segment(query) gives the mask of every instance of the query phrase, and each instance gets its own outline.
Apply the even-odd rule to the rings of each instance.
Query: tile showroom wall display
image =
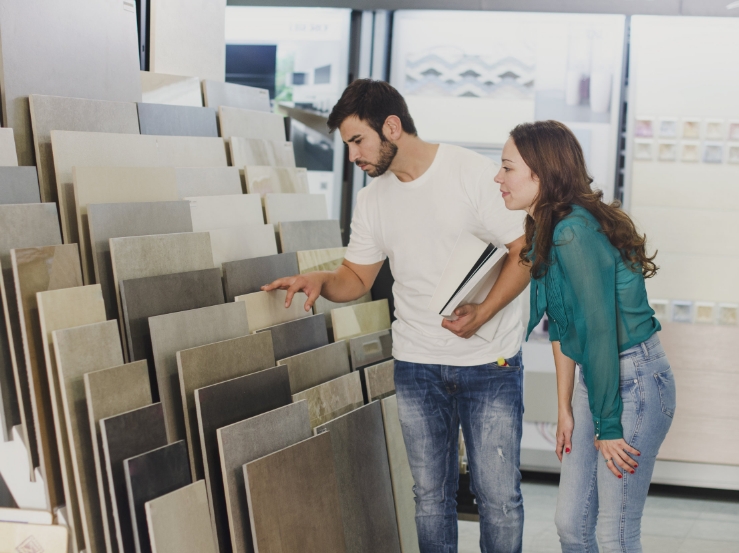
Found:
[[[194,483],[147,502],[145,508],[152,553],[217,553],[216,545],[209,515],[209,508],[205,482],[201,480]]]
[[[89,418],[85,409],[86,397],[84,375],[91,372],[119,366],[123,363],[123,358],[116,320],[52,332],[54,353],[59,374],[63,407],[74,479],[74,486],[80,511],[84,541],[88,551],[102,552],[106,550],[103,522],[104,511],[100,510],[98,483],[96,475],[92,436]]]
[[[335,309],[331,311],[334,335],[335,340],[347,339],[388,329],[391,327],[389,310],[387,299]]]
[[[45,553],[67,553],[69,541],[67,527],[59,525],[33,524],[13,522],[0,522],[0,535],[5,546],[9,547],[8,551],[41,551]],[[35,549],[27,549],[31,546]]]
[[[311,422],[311,426],[314,428],[349,412],[363,405],[364,403],[361,384],[360,372],[354,372],[293,395],[293,402],[306,400],[308,404]]]
[[[154,317],[149,320],[153,354],[159,392],[165,414],[168,438],[170,442],[186,438],[185,419],[181,397],[176,352],[216,342],[240,337],[249,334],[246,312],[243,306],[237,303],[228,303],[220,305]]]
[[[146,103],[161,104],[184,106],[203,107],[203,102],[200,81],[199,77],[193,77],[167,74],[148,71],[140,71],[140,75],[142,90],[142,102]]]
[[[15,204],[40,203],[39,185],[36,167],[4,167],[0,166],[0,204]]]
[[[0,8],[0,47],[3,57],[3,66],[0,72],[0,84],[3,90],[2,103],[3,125],[14,129],[20,165],[34,165],[34,147],[27,98],[31,95],[47,95],[127,102],[141,101],[139,66],[137,21],[135,11],[122,8],[121,4],[91,0],[81,0],[71,5],[64,3],[50,3],[43,0],[30,0],[25,2],[4,2]]]
[[[259,194],[263,196],[268,193],[309,193],[309,186],[306,168],[262,166],[247,165],[244,169],[246,188],[247,192],[251,194]]]
[[[178,167],[174,169],[179,199],[198,196],[213,196],[235,194],[239,194],[243,192],[239,169],[235,167]]]
[[[119,553],[135,552],[135,545],[131,520],[131,512],[128,501],[124,468],[124,460],[166,445],[167,441],[162,407],[160,403],[156,403],[101,420],[100,423],[106,474],[110,491],[116,539]]]
[[[381,407],[380,402],[373,402],[316,428],[316,433],[330,432],[347,552],[360,553],[389,552],[401,553],[393,496]]]
[[[391,359],[375,365],[369,366],[364,369],[364,373],[368,399],[370,402],[382,399],[395,393],[394,370],[395,361]]]
[[[146,519],[145,504],[149,501],[192,484],[185,441],[182,440],[124,460],[123,464],[127,495],[131,517],[131,522],[136,553],[151,553],[151,547]]]
[[[259,257],[223,263],[223,276],[226,301],[234,301],[235,297],[260,291],[262,286],[269,284],[280,278],[293,276],[299,273],[296,253],[289,253]]]
[[[218,81],[203,79],[202,84],[203,97],[206,106],[217,108],[224,106],[249,110],[254,110],[266,112],[271,112],[271,108],[269,95],[269,91],[265,89]]]
[[[249,511],[245,489],[243,466],[248,463],[307,439],[312,435],[306,401],[300,401],[224,427],[217,430],[217,437],[232,549],[233,553],[254,553],[254,548],[249,521]]]
[[[392,356],[392,330],[383,330],[378,332],[356,337],[349,340],[349,349],[352,367],[352,371],[390,359]]]
[[[116,203],[105,203],[89,205],[87,209],[87,224],[90,236],[90,251],[94,268],[94,280],[101,285],[108,319],[118,319],[117,305],[110,252],[109,240],[112,238],[192,232],[189,201],[157,201],[152,202]]]
[[[100,420],[122,414],[151,404],[152,400],[148,368],[145,360],[84,374],[84,378],[87,413],[93,448],[93,458],[98,491],[98,496],[87,501],[97,501],[97,508],[101,511],[106,550],[111,553],[118,553],[118,542],[116,538],[110,489],[105,468],[101,433]]]
[[[287,366],[290,380],[291,393],[296,394],[350,373],[351,369],[347,355],[346,344],[342,342],[336,342],[293,356],[278,360],[278,364]]]
[[[322,221],[284,221],[278,224],[281,248],[283,253],[332,248],[343,248],[340,225],[338,220],[326,220]]]
[[[150,135],[218,137],[217,113],[215,109],[210,108],[148,103],[138,103],[138,115],[141,134]]]
[[[244,465],[244,477],[250,512],[253,542],[257,551],[280,551],[284,553],[301,553],[305,551],[320,551],[324,553],[342,553],[346,552],[336,474],[333,457],[330,433],[323,433]]]
[[[236,297],[234,301],[244,303],[249,323],[249,331],[253,332],[283,323],[305,317],[311,316],[311,312],[305,312],[304,305],[308,297],[301,292],[296,293],[289,308],[285,306],[287,292],[282,289],[269,292],[257,292]]]
[[[264,217],[259,195],[253,194],[243,194],[239,193],[234,195],[223,195],[185,198],[190,204],[193,230],[197,232],[248,225],[264,225]]]
[[[275,356],[279,360],[312,350],[329,344],[328,336],[324,318],[320,315],[314,315],[269,327],[258,332],[271,332]]]
[[[139,134],[139,124],[135,101],[116,102],[90,99],[39,95],[34,93],[29,96],[29,103],[34,147],[42,201],[57,201],[58,197],[51,140],[51,130],[57,130],[111,133]]]
[[[231,164],[235,167],[244,167],[248,165],[253,165],[287,167],[296,167],[294,151],[292,143],[280,140],[253,139],[249,139],[241,137],[232,137],[229,141],[230,152],[231,156]]]
[[[13,129],[11,128],[0,128],[0,167],[14,166],[18,166],[18,158],[16,154],[16,147]]]
[[[221,268],[224,263],[273,255],[277,254],[277,247],[274,232],[272,225],[258,224],[224,228],[208,231],[211,239],[211,245],[213,253],[213,261],[215,266]]]
[[[253,334],[178,351],[176,355],[179,380],[179,392],[178,397],[181,401],[181,408],[184,415],[183,420],[188,447],[193,478],[203,478],[202,450],[198,430],[197,415],[194,397],[195,390],[201,388],[270,368],[276,366],[271,336],[269,332]]]
[[[267,223],[274,224],[277,232],[277,224],[281,222],[296,221],[323,220],[328,219],[328,213],[325,195],[321,194],[266,194],[264,198],[265,214],[265,219]]]
[[[223,480],[220,463],[216,430],[220,428],[289,404],[291,400],[287,367],[279,366],[195,390],[195,400],[204,469],[211,509],[211,515],[219,549],[223,553],[229,552],[231,544],[228,527]]]
[[[261,111],[219,106],[218,111],[221,136],[224,138],[239,137],[250,139],[259,139],[281,141],[286,140],[285,118],[279,114]]]

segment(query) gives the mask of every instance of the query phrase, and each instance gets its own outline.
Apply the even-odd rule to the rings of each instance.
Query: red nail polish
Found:
[[[635,474],[635,471],[633,470],[629,472],[631,472],[631,474]]]
[[[566,448],[566,453],[570,453],[570,448]]]
[[[618,475],[618,478],[621,479],[622,477],[622,475]]]
[[[640,456],[640,453],[637,453],[637,456]]]

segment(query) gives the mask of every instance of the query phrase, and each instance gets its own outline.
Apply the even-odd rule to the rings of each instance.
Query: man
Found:
[[[351,239],[343,264],[334,272],[318,272],[277,280],[263,290],[287,289],[287,306],[299,290],[309,296],[304,309],[309,310],[319,295],[335,302],[350,302],[369,292],[386,256],[390,259],[397,319],[392,326],[396,389],[401,425],[415,484],[416,518],[420,548],[423,553],[457,552],[458,429],[461,423],[468,453],[472,486],[479,508],[483,553],[520,553],[523,519],[519,464],[522,423],[522,382],[520,302],[516,299],[529,282],[529,271],[518,262],[523,242],[523,213],[507,211],[494,179],[498,167],[483,156],[455,146],[432,144],[420,139],[403,97],[385,81],[356,80],[347,88],[328,119],[330,131],[338,129],[349,150],[349,159],[375,180],[359,192],[352,223]],[[483,304],[462,306],[455,313],[459,318],[451,322],[428,310],[428,305],[462,229],[498,246],[504,245],[511,251],[495,285]],[[491,344],[475,335],[476,331],[496,314],[502,321]]]

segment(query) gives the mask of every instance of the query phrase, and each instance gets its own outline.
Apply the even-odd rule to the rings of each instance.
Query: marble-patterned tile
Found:
[[[364,371],[368,400],[371,402],[375,400],[379,400],[394,394],[395,393],[394,370],[394,360],[392,359],[378,364],[366,367]]]
[[[220,551],[229,552],[231,543],[229,532],[225,498],[216,431],[220,428],[289,404],[291,400],[287,367],[279,366],[195,390],[195,398],[204,469],[211,509],[211,515]]]
[[[148,71],[140,71],[140,75],[142,90],[142,102],[147,103],[183,106],[203,107],[203,101],[200,81],[199,77],[193,77],[167,74]]]
[[[331,311],[334,336],[335,340],[347,340],[354,337],[389,329],[391,325],[387,299],[372,302],[338,308]]]
[[[235,167],[209,167],[178,167],[174,168],[178,194],[180,199],[188,197],[228,195],[239,194],[243,192],[239,169]]]
[[[556,376],[554,372],[549,373],[545,372],[527,371],[524,374],[524,402],[525,408],[523,420],[527,422],[542,422],[557,423],[558,419],[558,410],[556,388],[557,383]]]
[[[159,394],[164,408],[168,437],[170,442],[186,438],[185,419],[181,397],[176,352],[216,342],[240,337],[249,334],[249,330],[246,312],[242,304],[234,303],[227,303],[219,305],[153,317],[149,321],[153,355]]]
[[[253,165],[287,167],[296,167],[294,151],[292,143],[280,140],[251,139],[240,137],[232,137],[229,142],[231,157],[231,164],[235,167],[244,167],[248,165]]]
[[[383,330],[377,332],[356,337],[349,340],[349,348],[352,366],[352,371],[387,360],[392,357],[392,330]]]
[[[124,460],[167,445],[163,411],[160,403],[156,403],[101,420],[100,423],[106,474],[110,491],[113,515],[118,551],[125,553],[136,551],[131,518],[131,512],[127,496]]]
[[[39,551],[45,553],[67,553],[69,545],[68,529],[64,526],[58,525],[33,524],[14,522],[0,522],[0,535],[3,539],[4,546],[8,547],[7,551],[30,552]]]
[[[18,157],[16,151],[14,132],[12,128],[0,128],[0,167],[18,167]]]
[[[257,551],[280,551],[284,553],[301,553],[305,551],[320,551],[324,553],[346,553],[346,549],[336,474],[331,443],[330,433],[323,433],[244,465],[244,476],[251,521],[253,542]]]
[[[222,265],[225,263],[273,255],[277,255],[277,248],[273,225],[257,224],[235,227],[223,228],[207,231],[210,234],[214,265],[222,270]]]
[[[213,108],[181,106],[164,104],[144,103],[138,103],[138,115],[141,135],[150,135],[189,136],[206,137],[218,137],[217,112]]]
[[[294,403],[305,399],[308,403],[312,428],[322,425],[363,405],[364,403],[362,391],[360,373],[354,372],[292,395]]]
[[[338,268],[343,262],[347,247],[337,247],[297,251],[298,263],[300,274],[318,271],[332,271]]]
[[[247,193],[263,196],[268,193],[309,193],[309,187],[307,174],[307,170],[304,168],[282,167],[247,165],[244,170]]]
[[[104,462],[100,420],[122,414],[152,404],[151,389],[148,368],[145,360],[84,374],[85,394],[88,420],[93,448],[93,457],[98,493],[97,498],[88,498],[88,501],[97,501],[97,507],[102,515],[102,520],[106,551],[110,553],[118,553],[118,542],[115,535],[115,527],[110,489]]]
[[[40,203],[40,195],[38,179],[36,167],[10,167],[0,166],[0,204],[13,204]]]
[[[226,301],[234,301],[235,297],[257,292],[264,286],[280,278],[289,277],[298,274],[297,254],[293,253],[258,257],[225,263],[222,265]]]
[[[249,511],[245,489],[243,465],[310,438],[312,434],[306,402],[302,401],[272,410],[265,413],[218,429],[217,436],[232,549],[233,553],[251,553],[255,551],[249,521]]]
[[[325,319],[319,315],[314,315],[269,327],[258,332],[265,332],[270,331],[274,348],[275,358],[283,359],[325,346],[329,343]]]
[[[187,486],[192,483],[185,441],[178,441],[124,460],[123,464],[127,495],[131,518],[131,523],[136,553],[151,553],[151,546],[146,518],[145,506],[147,502]]]
[[[205,482],[201,480],[194,483],[147,502],[145,508],[152,553],[217,553],[216,545],[209,515],[209,508]]]
[[[103,526],[103,513],[100,509],[98,484],[94,462],[93,445],[89,418],[85,412],[86,398],[84,375],[94,371],[120,366],[123,362],[123,358],[117,324],[114,320],[100,323],[53,331],[52,336],[56,365],[58,370],[67,436],[70,449],[70,457],[74,479],[74,487],[79,507],[86,550],[101,552],[105,550],[105,536]]]
[[[195,197],[184,198],[190,202],[191,215],[194,232],[200,232],[232,227],[238,227],[248,225],[264,225],[264,217],[260,197],[255,194],[237,194],[233,195],[226,195]]]
[[[265,215],[266,222],[274,224],[277,231],[277,224],[281,222],[298,221],[327,220],[328,216],[327,206],[324,194],[266,194],[264,197]]]
[[[305,310],[304,305],[307,300],[307,296],[301,292],[296,293],[289,308],[285,307],[286,293],[283,289],[269,292],[257,292],[235,297],[235,301],[244,303],[249,323],[249,331],[253,332],[283,323],[311,316],[311,312]]]
[[[267,112],[271,111],[270,99],[268,90],[254,87],[205,79],[202,83],[203,96],[205,105],[214,108],[218,108],[222,106]]]
[[[400,553],[400,546],[382,414],[380,402],[373,402],[316,428],[316,433],[329,432],[336,471],[347,552],[356,553],[392,552]]]
[[[194,398],[194,390],[270,368],[276,365],[270,332],[264,332],[182,350],[176,353],[179,382],[179,396],[184,414],[184,423],[193,478],[204,478],[202,452],[198,430],[197,415]]]
[[[280,140],[286,140],[285,118],[281,115],[269,112],[228,107],[221,105],[218,109],[221,137],[225,138],[238,137],[249,139]]]
[[[278,360],[278,364],[287,366],[290,380],[291,393],[296,394],[350,373],[351,369],[344,341],[331,344],[313,349],[300,354]]]
[[[279,223],[279,232],[281,249],[283,253],[307,250],[319,250],[329,248],[342,248],[341,230],[338,220],[325,220],[323,221],[287,221]]]

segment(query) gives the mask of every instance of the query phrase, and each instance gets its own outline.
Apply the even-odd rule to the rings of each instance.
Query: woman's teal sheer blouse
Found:
[[[531,309],[527,337],[546,312],[549,318],[550,341],[560,341],[563,354],[580,364],[587,389],[596,437],[603,439],[622,439],[619,354],[651,337],[661,327],[648,303],[644,279],[639,269],[632,271],[624,262],[619,252],[600,231],[600,223],[585,209],[575,204],[571,214],[557,224],[554,231],[551,263],[545,276],[531,281]]]

